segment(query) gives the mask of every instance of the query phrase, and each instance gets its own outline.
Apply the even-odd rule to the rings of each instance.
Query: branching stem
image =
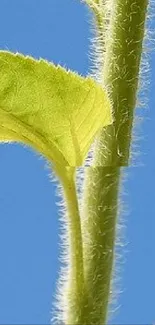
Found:
[[[139,72],[148,0],[109,0],[110,10],[110,18],[108,32],[104,40],[104,63],[102,68],[103,74],[103,86],[106,86],[110,95],[113,108],[114,123],[102,130],[97,140],[94,155],[93,166],[85,169],[84,189],[82,199],[81,220],[79,213],[75,186],[74,181],[75,169],[68,167],[61,174],[57,171],[63,185],[68,208],[71,257],[71,275],[69,285],[69,295],[67,299],[68,309],[65,321],[65,325],[103,325],[107,324],[108,309],[110,300],[110,291],[113,272],[116,229],[118,210],[118,200],[119,186],[121,178],[121,166],[128,166],[131,141],[133,118],[138,85]],[[94,3],[94,12],[97,17],[101,18],[99,10],[99,1],[88,1],[91,9]],[[99,19],[97,23],[100,34],[104,32],[103,25],[103,21]]]

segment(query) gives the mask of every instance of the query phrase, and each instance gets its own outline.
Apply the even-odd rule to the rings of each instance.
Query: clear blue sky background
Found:
[[[60,241],[58,235],[60,224],[58,217],[58,208],[55,203],[59,198],[55,196],[56,184],[50,181],[46,161],[30,149],[17,145],[0,145],[0,324],[50,324],[50,313],[54,297],[60,264],[58,258]],[[143,324],[155,322],[155,217],[155,144],[155,56],[153,52],[150,57],[151,67],[151,85],[149,94],[149,109],[140,113],[145,117],[140,135],[144,135],[144,140],[139,141],[141,155],[138,161],[144,163],[144,167],[129,168],[129,174],[125,189],[128,195],[125,200],[129,207],[129,214],[124,218],[126,227],[124,242],[129,244],[122,249],[123,262],[120,283],[121,295],[117,302],[118,310],[114,315],[111,324]],[[88,55],[91,37],[88,11],[84,5],[80,4],[78,0],[0,0],[0,48],[31,55],[37,58],[41,57],[63,65],[85,76],[90,70],[90,61]]]

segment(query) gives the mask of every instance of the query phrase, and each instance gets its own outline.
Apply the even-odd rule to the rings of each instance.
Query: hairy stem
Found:
[[[99,51],[103,53],[104,51],[105,39],[108,22],[109,10],[106,4],[106,1],[108,0],[96,0],[98,1],[90,0],[85,0],[87,4],[93,12],[94,16],[94,21],[96,28],[96,36],[98,41],[99,47]],[[100,58],[103,59],[103,58],[104,57]]]
[[[113,105],[114,121],[113,125],[109,126],[102,130],[96,144],[93,166],[85,169],[85,178],[81,222],[82,220],[85,280],[88,289],[92,294],[93,304],[93,308],[88,315],[87,324],[91,324],[102,325],[107,323],[108,304],[110,299],[110,286],[112,275],[114,256],[114,249],[118,207],[118,197],[120,178],[121,166],[128,166],[130,149],[133,114],[136,102],[136,97],[138,82],[139,70],[146,15],[148,0],[114,0],[109,2],[112,6],[109,33],[106,40],[105,45],[106,52],[104,57],[103,76],[103,84],[107,86],[111,99]]]
[[[81,217],[83,233],[84,261],[85,279],[88,290],[91,294],[91,298],[93,302],[86,324],[95,324],[97,325],[104,324],[107,316],[107,309],[109,297],[112,266],[114,252],[115,232],[117,209],[117,204],[119,185],[120,168],[110,167],[88,167],[86,171],[86,175],[84,187],[83,200],[83,207]]]
[[[114,122],[113,124],[102,130],[97,142],[97,147],[95,151],[94,165],[101,166],[128,166],[131,140],[131,136],[133,117],[133,112],[135,107],[140,63],[142,48],[142,44],[144,33],[146,11],[147,9],[148,0],[128,0],[124,1],[120,0],[113,0],[109,32],[105,41],[105,48],[106,50],[104,58],[103,75],[103,85],[107,87],[113,104]]]
[[[64,196],[66,201],[67,207],[68,226],[69,240],[69,246],[70,252],[69,256],[70,258],[69,273],[69,277],[67,281],[67,286],[64,295],[67,302],[66,306],[64,306],[64,317],[63,321],[68,325],[78,324],[82,322],[85,317],[83,313],[87,313],[87,308],[88,304],[87,299],[87,293],[85,287],[84,280],[83,257],[82,237],[80,216],[79,211],[78,202],[75,183],[75,167],[66,167],[62,168],[62,166],[58,167],[58,165],[53,167],[53,169],[59,178],[63,187]]]
[[[108,308],[111,296],[110,295],[111,283],[113,271],[116,229],[118,210],[118,202],[119,186],[121,179],[121,166],[128,166],[131,140],[133,117],[136,100],[140,62],[141,57],[147,7],[148,0],[109,0],[109,10],[110,14],[108,24],[110,25],[106,31],[106,38],[101,34],[105,32],[104,26],[105,16],[103,16],[103,11],[100,11],[101,7],[105,2],[96,0],[92,1],[88,0],[91,10],[94,2],[94,13],[96,16],[96,25],[100,36],[99,43],[100,48],[105,50],[103,54],[104,62],[103,66],[99,68],[103,75],[103,86],[106,86],[110,95],[113,108],[114,123],[101,131],[95,146],[93,165],[85,168],[85,176],[80,219],[74,178],[75,174],[75,168],[71,167],[67,167],[56,171],[63,185],[68,211],[70,246],[70,267],[69,280],[67,283],[66,300],[67,304],[63,307],[65,311],[65,318],[62,317],[66,325],[103,325],[107,324]],[[102,20],[100,16],[102,12]]]

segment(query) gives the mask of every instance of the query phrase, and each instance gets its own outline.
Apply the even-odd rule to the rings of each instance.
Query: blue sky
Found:
[[[57,203],[59,199],[56,195],[56,183],[52,183],[49,176],[50,171],[47,167],[47,162],[30,148],[15,144],[11,145],[0,145],[0,324],[50,324],[50,313],[54,297],[60,264],[58,257],[60,252],[59,237],[60,224]],[[116,324],[155,324],[155,307],[154,303],[155,287],[154,275],[155,271],[155,189],[153,184],[155,180],[155,148],[154,144],[155,138],[154,130],[155,126],[155,55],[153,51],[150,56],[151,72],[151,86],[147,93],[148,101],[148,109],[139,110],[139,115],[145,116],[139,135],[145,138],[138,141],[140,154],[136,161],[145,164],[141,166],[128,168],[128,178],[125,184],[125,190],[127,194],[124,198],[127,205],[128,215],[123,217],[126,228],[123,241],[126,245],[121,249],[122,261],[122,269],[120,275],[119,286],[122,291],[116,305],[119,309],[113,315],[111,323]],[[90,44],[90,16],[85,6],[77,0],[0,0],[0,48],[31,55],[36,58],[42,57],[85,75],[90,71],[91,62],[88,55]]]

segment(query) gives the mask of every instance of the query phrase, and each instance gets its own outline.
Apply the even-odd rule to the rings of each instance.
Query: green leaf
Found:
[[[103,127],[112,123],[111,105],[107,94],[100,85],[90,78],[84,78],[72,72],[41,59],[37,60],[30,57],[25,57],[20,54],[16,54],[5,51],[0,51],[0,142],[16,141],[24,143],[31,146],[42,154],[52,162],[66,166],[78,166],[82,165],[97,132]]]

